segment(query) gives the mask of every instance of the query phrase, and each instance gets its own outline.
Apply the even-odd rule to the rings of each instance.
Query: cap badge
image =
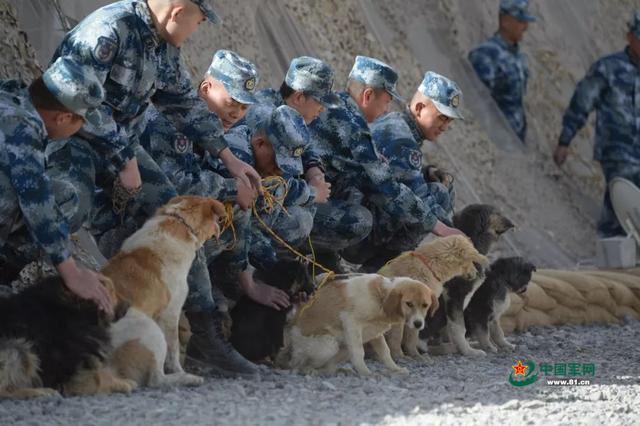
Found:
[[[255,82],[256,84],[255,78],[249,78],[251,79],[247,79],[244,83],[244,88],[249,91],[251,91],[255,89]]]

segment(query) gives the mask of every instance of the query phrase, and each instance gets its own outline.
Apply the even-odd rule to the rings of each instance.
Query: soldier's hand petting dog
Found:
[[[83,299],[90,300],[96,303],[101,310],[113,316],[113,306],[109,295],[101,280],[101,275],[93,271],[78,266],[73,258],[68,258],[56,267],[66,286],[72,293]]]
[[[434,234],[440,237],[444,237],[454,235],[461,235],[466,236],[463,232],[456,228],[450,227],[440,221],[438,221],[432,230]]]
[[[248,271],[240,272],[239,283],[241,288],[249,298],[256,302],[272,308],[279,311],[290,306],[290,302],[289,297],[286,292],[264,283],[253,278],[252,273]]]

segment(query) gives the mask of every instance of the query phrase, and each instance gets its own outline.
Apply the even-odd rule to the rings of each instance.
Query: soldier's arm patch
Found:
[[[415,150],[411,150],[410,152],[409,150],[409,163],[412,167],[416,169],[420,169],[422,164],[422,153],[419,151]]]
[[[188,152],[191,152],[191,143],[189,137],[188,139],[185,135],[178,133],[174,141],[174,148],[177,154],[184,154]]]
[[[99,63],[104,65],[110,63],[114,58],[118,49],[118,45],[116,41],[108,37],[104,36],[100,36],[92,52],[93,58]]]

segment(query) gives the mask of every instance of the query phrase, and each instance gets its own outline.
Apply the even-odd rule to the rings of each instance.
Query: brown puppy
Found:
[[[135,233],[125,240],[120,251],[103,268],[102,273],[114,281],[119,298],[128,302],[132,306],[125,317],[112,326],[113,345],[115,349],[110,362],[122,376],[135,380],[139,384],[149,386],[196,385],[203,383],[202,378],[184,373],[180,361],[180,350],[178,332],[180,313],[188,292],[187,275],[198,249],[211,237],[221,235],[220,222],[225,216],[224,206],[216,200],[193,196],[182,196],[174,198],[161,208]]]
[[[376,274],[354,274],[350,275],[339,275],[319,289],[311,301],[298,312],[285,331],[285,346],[277,358],[277,365],[307,372],[317,370],[332,374],[340,363],[350,360],[359,374],[368,376],[371,372],[364,362],[364,344],[370,342],[380,361],[393,372],[407,373],[406,369],[399,367],[392,359],[383,334],[394,324],[403,324],[420,330],[424,325],[424,319],[433,299],[429,288],[417,281],[404,277],[389,279]]]
[[[484,266],[488,266],[488,259],[477,251],[471,241],[466,237],[458,235],[438,239],[421,244],[414,251],[406,252],[393,259],[379,271],[379,274],[389,277],[406,276],[424,283],[431,289],[434,300],[431,304],[430,314],[433,315],[438,308],[438,299],[442,293],[444,283],[456,276],[463,276],[473,279],[478,272],[475,263]],[[387,341],[391,351],[392,357],[396,360],[404,356],[403,345],[408,355],[416,359],[426,361],[427,359],[418,352],[418,330],[397,325],[387,335]]]

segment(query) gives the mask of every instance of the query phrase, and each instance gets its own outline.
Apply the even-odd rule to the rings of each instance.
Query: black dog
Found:
[[[61,278],[56,276],[47,278],[17,294],[7,298],[0,298],[0,360],[0,392],[3,396],[12,397],[11,392],[21,390],[18,388],[33,386],[60,389],[82,368],[90,368],[95,362],[104,360],[110,345],[109,324],[126,313],[127,307],[122,304],[116,307],[115,319],[110,317],[100,311],[95,303],[80,299],[67,290]],[[38,396],[37,392],[30,396]]]
[[[253,361],[257,361],[269,357],[274,357],[283,345],[283,333],[289,309],[279,311],[257,303],[243,295],[231,311],[232,324],[230,341],[236,350],[246,358]],[[296,260],[283,260],[267,271],[263,270],[256,270],[255,278],[284,291],[288,293],[291,298],[302,292],[310,295],[313,291],[313,280],[308,271],[307,266]]]
[[[457,350],[465,355],[480,355],[485,353],[472,348],[465,338],[464,311],[475,292],[484,280],[484,276],[481,272],[476,280],[469,280],[459,277],[454,278],[444,284],[442,294],[439,299],[440,307],[432,318],[427,318],[426,328],[421,332],[421,337],[429,339],[429,352],[437,354],[447,353],[451,351],[451,346],[446,346],[444,350],[434,346],[440,344],[446,335],[452,340]],[[486,255],[492,246],[502,234],[513,227],[513,223],[502,215],[493,206],[482,204],[474,204],[467,207],[453,217],[454,226],[469,236],[477,250],[482,254]]]
[[[464,312],[464,316],[467,336],[477,338],[483,350],[490,352],[497,352],[497,348],[491,343],[492,339],[501,350],[512,351],[515,346],[506,341],[499,321],[501,316],[510,306],[509,292],[520,294],[525,292],[536,267],[520,257],[510,257],[496,260],[487,272],[485,281],[475,293]]]

